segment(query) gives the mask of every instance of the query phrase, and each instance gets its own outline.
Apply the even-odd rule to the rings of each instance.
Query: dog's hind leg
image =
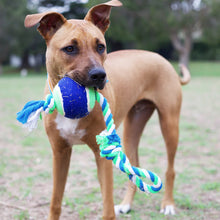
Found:
[[[124,121],[123,142],[123,144],[125,148],[125,153],[129,159],[131,164],[134,166],[139,167],[138,148],[139,143],[141,135],[146,124],[149,119],[154,111],[155,107],[153,103],[149,101],[145,100],[142,100],[137,103],[129,112],[126,117]],[[130,181],[129,180],[126,193],[124,198],[121,204],[115,206],[115,212],[117,216],[120,213],[126,213],[130,211],[132,203],[136,190],[136,186]]]
[[[165,192],[163,200],[161,206],[161,213],[163,213],[166,215],[174,215],[175,213],[174,204],[173,193],[174,181],[175,177],[174,162],[176,152],[178,144],[179,132],[179,113],[177,110],[176,112],[164,113],[159,113],[160,123],[162,132],[166,145],[167,155],[167,159],[168,161],[166,175],[165,188]]]

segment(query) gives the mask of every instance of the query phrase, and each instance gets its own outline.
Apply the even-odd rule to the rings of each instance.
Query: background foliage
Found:
[[[169,59],[180,59],[183,54],[195,60],[220,60],[220,1],[216,0],[162,0],[158,1],[146,0],[122,0],[123,7],[113,9],[111,17],[111,26],[106,35],[109,51],[121,49],[134,48],[152,50],[158,52]],[[73,18],[82,19],[90,7],[105,1],[97,0],[90,0],[85,4],[78,0],[74,1],[58,0],[11,0],[9,5],[8,0],[0,0],[0,51],[0,64],[8,64],[10,55],[15,54],[22,57],[21,68],[29,68],[28,56],[33,55],[36,57],[41,56],[41,64],[44,59],[45,45],[41,37],[37,32],[35,27],[27,30],[23,25],[24,18],[28,14],[49,10],[56,10],[62,13],[68,18]]]

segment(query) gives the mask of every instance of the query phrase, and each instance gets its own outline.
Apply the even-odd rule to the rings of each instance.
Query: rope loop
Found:
[[[131,166],[130,162],[122,150],[121,141],[120,137],[116,133],[114,121],[107,101],[103,95],[97,92],[96,93],[96,99],[100,105],[102,109],[102,111],[106,125],[106,130],[100,134],[96,136],[96,140],[99,145],[100,151],[100,156],[105,158],[109,160],[112,160],[114,165],[123,172],[127,174],[130,180],[142,191],[149,193],[155,193],[159,191],[162,187],[162,183],[159,177],[154,173],[150,171],[132,166]],[[143,182],[141,178],[146,178],[150,180],[155,185],[149,185]]]

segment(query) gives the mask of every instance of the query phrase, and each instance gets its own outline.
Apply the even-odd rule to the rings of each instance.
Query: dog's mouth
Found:
[[[92,85],[92,86],[95,90],[99,89],[100,90],[104,89],[106,82],[106,80],[104,81],[98,85]]]
[[[94,68],[90,70],[89,69],[87,76],[88,77],[81,77],[84,75],[77,71],[72,71],[70,72],[65,74],[64,76],[72,79],[81,85],[87,87],[92,87],[97,90],[97,89],[101,90],[104,89],[106,82],[106,74],[103,68]]]
[[[104,82],[93,83],[95,82],[89,81],[85,82],[75,81],[82,85],[86,87],[92,87],[96,90],[99,89],[100,90],[104,89],[106,82],[106,80],[102,81]]]

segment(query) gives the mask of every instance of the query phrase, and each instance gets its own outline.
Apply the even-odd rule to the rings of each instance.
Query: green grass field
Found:
[[[129,214],[121,215],[118,219],[142,220],[149,219],[159,220],[163,219],[194,220],[219,220],[220,212],[220,125],[220,63],[200,62],[194,62],[189,65],[192,76],[191,83],[183,87],[183,101],[180,125],[180,140],[176,160],[176,178],[174,194],[176,205],[177,215],[170,217],[164,217],[159,211],[164,189],[160,193],[153,195],[146,195],[138,190],[136,195],[132,210]],[[1,156],[0,163],[0,219],[6,220],[17,219],[21,220],[32,219],[46,219],[49,209],[49,205],[52,188],[52,154],[49,143],[43,128],[43,124],[40,120],[37,130],[29,134],[16,120],[16,114],[28,100],[38,100],[43,98],[43,91],[47,73],[37,75],[33,73],[23,78],[17,73],[10,73],[0,76],[0,152]],[[70,170],[63,203],[61,220],[101,219],[102,209],[101,195],[97,178],[95,161],[92,152],[85,146],[74,146],[72,156]],[[155,112],[143,133],[139,149],[141,167],[145,168],[157,173],[164,180],[164,176],[166,164],[166,156],[165,147],[159,126],[157,115]],[[114,168],[114,196],[116,205],[120,202],[126,189],[127,177],[119,171]],[[123,133],[119,128],[119,134]]]
[[[220,75],[220,63],[218,62],[210,62],[204,61],[206,62],[191,62],[189,66],[190,71],[192,76],[195,77],[219,77]],[[177,63],[173,63],[174,66],[178,73],[179,70],[178,65]]]

